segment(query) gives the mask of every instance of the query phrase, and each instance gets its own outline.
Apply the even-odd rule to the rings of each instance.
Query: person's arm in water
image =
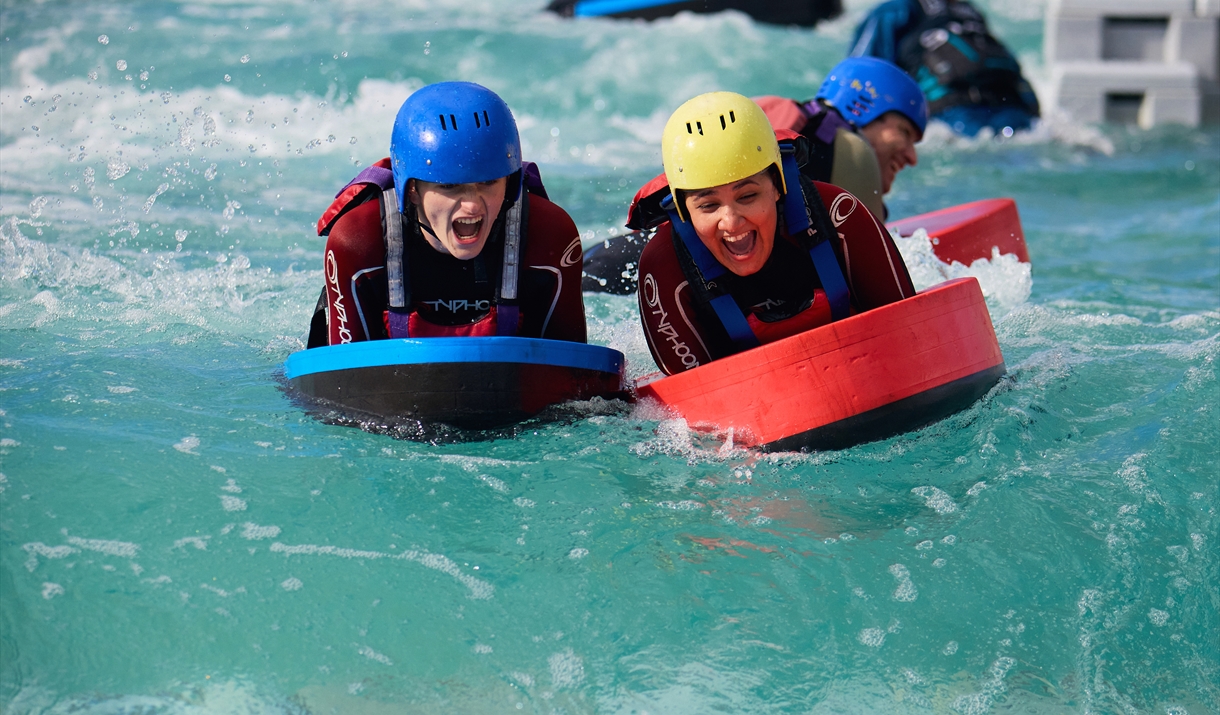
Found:
[[[565,211],[546,199],[529,194],[528,234],[521,265],[520,296],[523,321],[520,335],[586,343],[587,337],[582,291],[582,251],[577,227]]]

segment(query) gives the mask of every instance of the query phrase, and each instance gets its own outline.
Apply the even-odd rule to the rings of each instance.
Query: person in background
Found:
[[[887,0],[870,11],[856,30],[849,54],[854,57],[871,56],[894,62],[914,78],[928,100],[931,117],[942,120],[959,133],[971,137],[987,126],[998,134],[1009,136],[1015,131],[1028,129],[1040,113],[1038,100],[1011,52],[990,33],[983,15],[966,0]]]
[[[809,139],[811,152],[801,170],[809,179],[830,183],[845,189],[857,197],[879,218],[886,219],[888,212],[881,198],[889,192],[898,173],[918,161],[916,145],[922,138],[928,119],[927,103],[917,84],[895,64],[877,58],[848,58],[835,66],[827,76],[814,99],[804,102],[773,96],[753,98],[763,109],[774,128],[796,131]]]
[[[674,374],[916,294],[902,258],[881,222],[850,193],[830,184],[810,181],[799,172],[796,157],[806,139],[791,131],[775,131],[759,105],[738,93],[714,92],[691,99],[676,110],[664,128],[661,151],[665,172],[639,191],[628,222],[657,228],[640,257],[638,300],[645,335],[654,360],[665,374]],[[642,217],[655,206],[660,213]]]
[[[318,223],[319,235],[328,236],[323,262],[325,285],[311,325],[308,348],[384,338],[509,335],[586,342],[586,328],[580,283],[582,254],[578,231],[568,214],[547,199],[535,166],[522,162],[518,130],[508,106],[493,92],[474,83],[444,82],[423,87],[405,100],[394,123],[389,157],[366,169],[342,190]]]

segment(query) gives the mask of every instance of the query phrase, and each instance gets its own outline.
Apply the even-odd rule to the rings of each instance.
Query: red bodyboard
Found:
[[[945,262],[956,261],[968,266],[978,259],[992,257],[992,248],[998,248],[1001,254],[1014,254],[1020,261],[1028,263],[1030,259],[1015,202],[1011,199],[999,198],[976,201],[887,223],[887,227],[903,236],[910,236],[919,228],[925,229],[932,240],[934,253]]]
[[[684,417],[692,428],[720,433],[732,430],[735,444],[790,449],[828,446],[840,447],[916,428],[963,408],[985,393],[1004,372],[1003,359],[978,280],[972,277],[947,281],[916,296],[636,387],[641,398],[652,398]],[[902,414],[885,410],[897,404]]]

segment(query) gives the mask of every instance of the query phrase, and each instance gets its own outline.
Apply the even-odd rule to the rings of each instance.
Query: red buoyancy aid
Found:
[[[401,337],[421,338],[434,337],[487,337],[501,335],[497,307],[492,305],[487,314],[472,323],[457,325],[442,325],[426,320],[416,311],[411,311],[407,318],[407,335]],[[387,310],[382,313],[388,335],[392,335],[390,321],[391,311]],[[518,312],[517,323],[513,330],[514,334],[520,328],[521,317]]]
[[[810,306],[795,315],[778,321],[768,322],[762,321],[752,313],[746,316],[749,327],[757,338],[761,346],[832,322],[832,315],[829,302],[823,289],[815,289],[813,301]]]
[[[799,133],[804,129],[809,120],[809,116],[798,103],[790,99],[771,95],[750,98],[762,108],[772,126],[776,130],[786,130]]]
[[[371,199],[371,196],[361,196],[373,187],[383,190],[393,186],[391,159],[387,157],[367,167],[341,190],[317,222],[317,235],[324,237],[328,234],[338,218],[351,209]]]

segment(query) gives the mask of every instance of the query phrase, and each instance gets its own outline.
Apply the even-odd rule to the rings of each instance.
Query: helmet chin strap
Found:
[[[438,241],[442,240],[439,237],[430,226],[424,220],[420,220],[420,218],[417,213],[417,224],[421,230],[425,231]]]
[[[419,228],[429,234],[439,242],[442,241],[432,228],[426,221],[422,214],[420,205],[416,203],[416,223]],[[414,204],[419,197],[414,179],[408,179],[406,186],[407,201]]]

